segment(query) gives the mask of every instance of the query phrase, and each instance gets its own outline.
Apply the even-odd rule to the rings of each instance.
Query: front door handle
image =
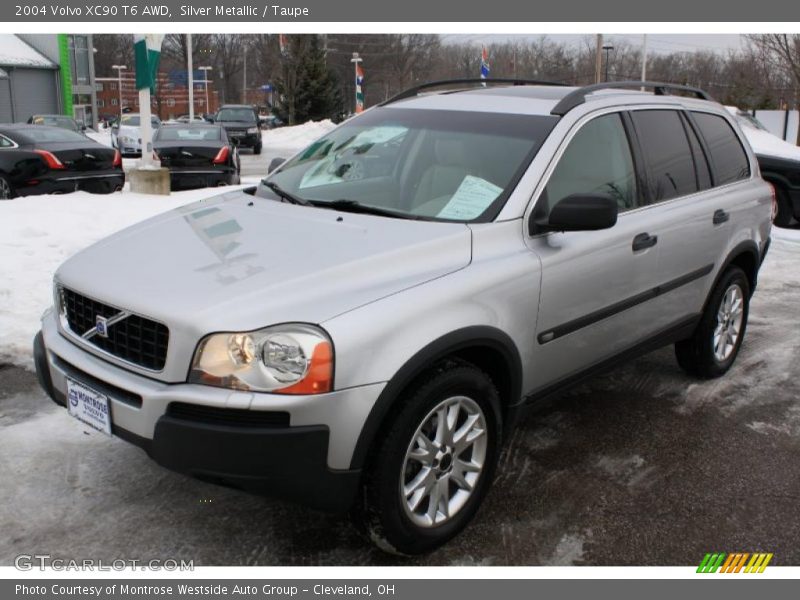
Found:
[[[714,212],[712,221],[714,225],[722,224],[726,222],[730,219],[730,215],[725,210],[719,209]]]
[[[634,237],[632,244],[632,249],[634,252],[646,249],[657,245],[658,237],[654,235],[650,235],[649,233],[640,233]]]

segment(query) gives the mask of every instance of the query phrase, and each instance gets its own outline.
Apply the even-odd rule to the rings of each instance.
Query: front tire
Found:
[[[260,155],[262,151],[262,145],[260,144],[256,144],[258,145],[254,146],[253,151],[254,155]]]
[[[398,554],[415,555],[434,549],[452,538],[465,528],[476,512],[491,483],[497,462],[501,439],[501,419],[499,395],[490,378],[471,364],[453,361],[439,365],[401,398],[402,408],[391,417],[391,424],[368,467],[363,492],[362,521],[370,539],[383,550]]]
[[[4,176],[0,176],[0,200],[8,200],[14,198],[14,192],[12,187],[8,179]]]
[[[700,322],[691,338],[676,343],[675,348],[676,357],[679,364],[686,372],[697,377],[706,378],[719,377],[728,371],[735,361],[744,338],[749,311],[750,287],[746,274],[739,267],[731,266],[723,274],[710,296]]]

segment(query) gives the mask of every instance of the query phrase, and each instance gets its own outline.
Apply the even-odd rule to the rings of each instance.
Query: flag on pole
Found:
[[[364,111],[364,96],[363,89],[364,73],[362,68],[360,64],[356,63],[356,79],[355,83],[356,87],[356,113],[360,113]]]
[[[163,34],[136,34],[134,37],[134,42],[136,86],[137,90],[148,89],[154,94],[157,81],[157,76],[161,52],[161,45],[163,38]]]
[[[488,53],[485,45],[482,49],[481,57],[480,76],[481,79],[488,79],[490,72],[490,66],[488,60]]]
[[[287,38],[285,34],[279,34],[279,43],[280,55],[284,56],[288,55],[288,42]]]

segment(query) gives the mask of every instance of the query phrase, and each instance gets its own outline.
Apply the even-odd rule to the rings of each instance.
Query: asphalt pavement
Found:
[[[46,553],[63,558],[139,559],[166,558],[193,560],[198,565],[695,565],[707,551],[772,552],[774,565],[800,565],[800,320],[798,316],[800,243],[777,242],[769,253],[752,306],[746,340],[735,367],[722,379],[698,383],[679,370],[669,347],[659,350],[598,377],[530,414],[508,443],[494,487],[472,525],[450,544],[428,555],[409,559],[385,555],[365,541],[347,517],[329,516],[294,505],[200,482],[159,468],[139,449],[84,427],[43,396],[31,372],[12,366],[0,367],[0,564],[12,564],[16,554]],[[255,165],[271,158],[266,154],[251,159]]]

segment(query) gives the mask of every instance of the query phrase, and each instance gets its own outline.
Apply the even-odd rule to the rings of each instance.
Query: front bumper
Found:
[[[360,469],[351,468],[354,447],[367,416],[385,384],[371,385],[314,396],[283,396],[275,394],[245,393],[192,384],[168,384],[130,373],[80,349],[58,332],[54,316],[51,312],[43,320],[43,330],[34,339],[34,354],[38,381],[56,403],[66,406],[67,377],[75,380],[110,397],[113,434],[142,448],[161,466],[206,480],[255,492],[282,497],[316,508],[338,512],[347,510],[355,500],[360,478]],[[288,422],[265,425],[210,418],[206,415],[215,411],[219,415],[244,414],[265,415],[256,411],[288,412]],[[169,405],[202,407],[206,414],[203,418],[177,414]]]
[[[254,148],[261,143],[261,133],[251,134],[236,134],[226,131],[227,135],[230,140],[238,144],[239,146],[244,147]]]

